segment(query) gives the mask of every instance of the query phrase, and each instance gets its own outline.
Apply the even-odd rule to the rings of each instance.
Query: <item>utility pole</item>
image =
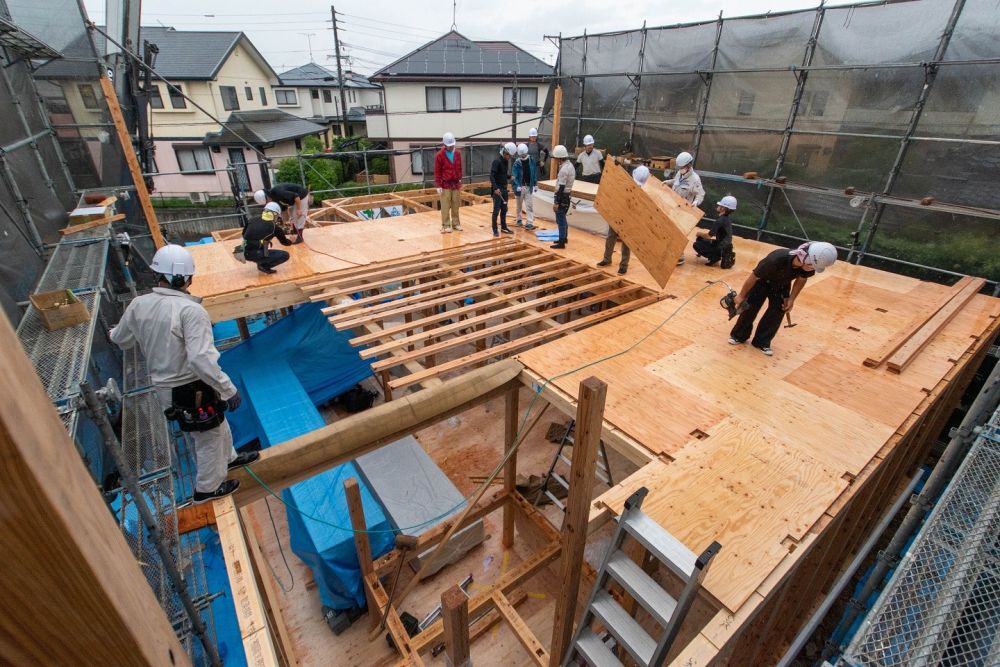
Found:
[[[341,62],[341,55],[338,35],[337,20],[337,14],[333,5],[331,5],[331,18],[332,18],[337,70],[339,94],[341,103],[341,137],[347,137],[347,113],[346,98],[344,88],[344,83],[343,72]]]
[[[511,140],[516,143],[517,139],[517,118],[518,96],[518,84],[517,73],[515,70],[513,80],[513,84],[511,104],[512,108],[511,135]]]

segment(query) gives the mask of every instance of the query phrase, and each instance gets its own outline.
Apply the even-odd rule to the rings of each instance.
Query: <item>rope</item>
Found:
[[[248,475],[271,496],[275,498],[284,505],[288,511],[294,512],[302,517],[337,530],[353,533],[377,534],[386,533],[408,533],[435,524],[468,505],[470,500],[478,496],[502,470],[508,460],[516,451],[517,447],[512,447],[482,484],[478,486],[474,492],[446,511],[421,523],[394,529],[369,529],[356,531],[352,528],[333,523],[310,514],[290,505],[280,496],[248,466],[243,466]],[[622,350],[595,359],[547,378],[539,385],[533,388],[533,395],[513,440],[517,444],[532,412],[534,404],[546,386],[559,379],[626,354],[644,342],[658,331],[700,294],[715,285],[721,284],[729,291],[731,287],[723,280],[708,281],[707,283],[682,302],[668,315],[648,332]],[[345,468],[341,465],[335,484],[339,482]]]

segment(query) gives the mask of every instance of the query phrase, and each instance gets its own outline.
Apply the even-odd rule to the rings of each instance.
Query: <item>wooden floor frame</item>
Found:
[[[439,195],[435,187],[422,189],[372,194],[328,200],[308,215],[309,220],[315,227],[347,222],[356,222],[375,217],[389,217],[393,214],[387,209],[402,209],[404,215],[413,213],[426,212],[440,209]],[[459,194],[462,206],[491,202],[490,197],[475,194],[474,190],[490,187],[485,181],[464,185]],[[373,211],[369,216],[359,216],[358,211]]]
[[[326,302],[323,312],[337,329],[357,332],[350,344],[361,348],[360,357],[373,360],[372,368],[379,378],[387,401],[400,389],[440,379],[442,375],[515,353],[669,296],[531,245],[510,239],[499,239],[347,269],[302,280],[296,283],[312,302]],[[474,348],[454,359],[454,353],[465,347]],[[453,357],[440,362],[442,353]]]

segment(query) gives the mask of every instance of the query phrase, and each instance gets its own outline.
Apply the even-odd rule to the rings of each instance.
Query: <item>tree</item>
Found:
[[[296,158],[288,158],[279,162],[275,174],[276,182],[298,183],[306,186],[312,191],[314,202],[318,204],[325,199],[334,198],[341,195],[334,191],[346,178],[344,164],[333,158],[302,157],[304,155],[321,154],[323,150],[322,144],[317,137],[307,137],[303,143],[303,149]]]

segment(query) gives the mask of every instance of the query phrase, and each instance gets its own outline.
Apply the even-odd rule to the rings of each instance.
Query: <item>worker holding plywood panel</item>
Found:
[[[664,181],[665,184],[691,204],[696,207],[700,206],[706,194],[699,175],[693,169],[693,156],[687,152],[680,152],[675,160],[677,170],[672,178]],[[678,266],[683,265],[686,260],[682,252],[677,261]]]

